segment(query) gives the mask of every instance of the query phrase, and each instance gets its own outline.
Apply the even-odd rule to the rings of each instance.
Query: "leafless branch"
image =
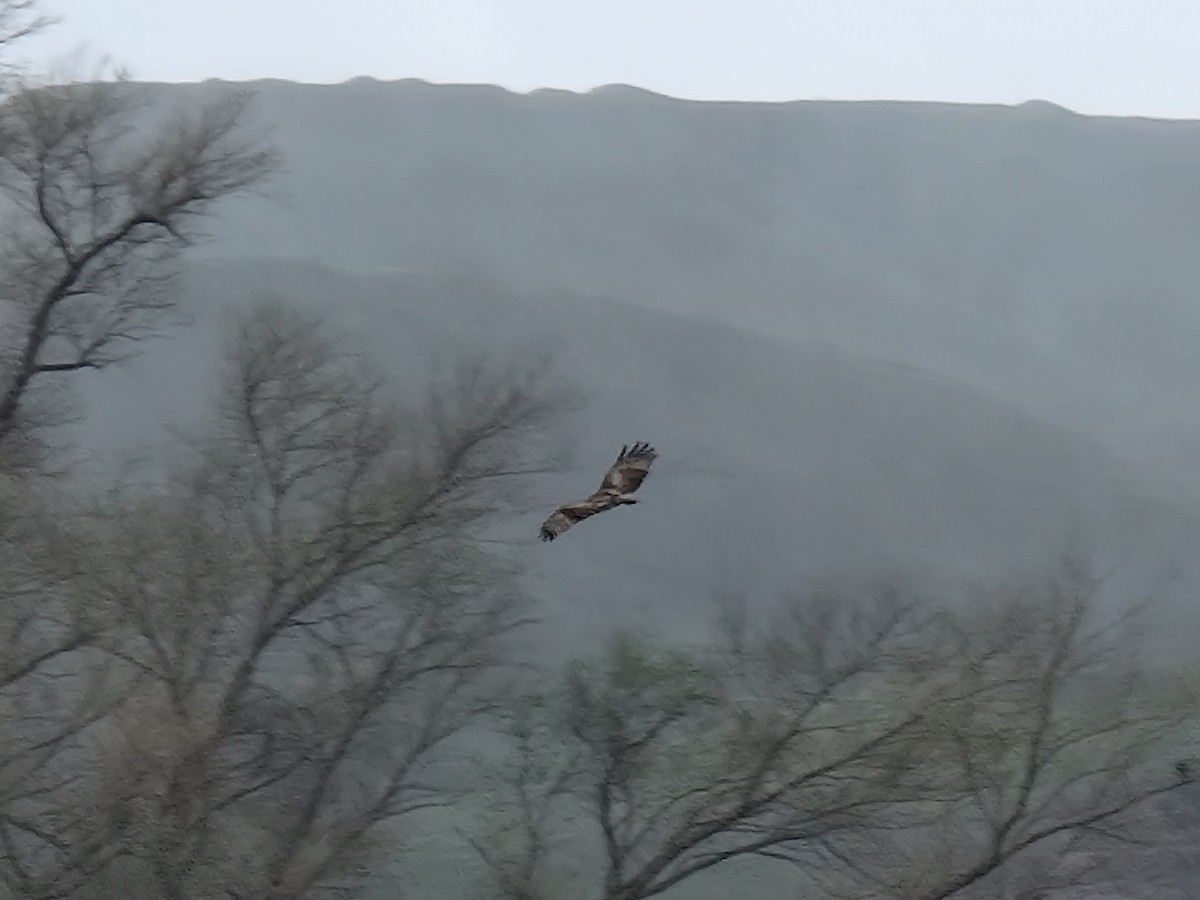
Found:
[[[322,323],[274,303],[237,322],[225,371],[224,400],[211,430],[193,435],[174,480],[155,490],[130,489],[97,499],[85,516],[99,535],[74,583],[116,614],[121,627],[104,635],[103,651],[141,683],[138,703],[108,718],[121,815],[122,866],[141,865],[162,896],[187,898],[218,884],[235,894],[292,900],[336,882],[381,826],[461,796],[465,782],[455,767],[471,730],[502,709],[508,680],[508,637],[530,620],[528,604],[513,578],[517,570],[478,539],[520,494],[522,480],[552,464],[542,439],[558,409],[554,382],[544,365],[532,370],[469,361],[404,399],[364,360],[348,353]],[[234,866],[229,841],[251,857]]]
[[[720,641],[709,651],[658,648],[620,637],[602,658],[574,666],[559,711],[530,745],[528,729],[516,746],[519,759],[558,759],[571,769],[565,780],[532,777],[533,766],[518,766],[509,777],[514,828],[531,809],[535,824],[517,850],[494,834],[470,840],[500,889],[512,896],[536,896],[528,887],[555,862],[538,836],[552,828],[552,814],[521,799],[570,784],[576,811],[594,827],[605,860],[591,887],[607,900],[642,900],[736,859],[758,858],[791,864],[801,890],[835,897],[950,898],[994,895],[1006,878],[1015,899],[1021,891],[1096,881],[1113,869],[1096,864],[1098,841],[1111,848],[1148,828],[1148,812],[1184,787],[1174,767],[1181,727],[1197,716],[1195,695],[1167,690],[1147,674],[1131,616],[1099,603],[1100,580],[1078,566],[999,598],[978,591],[962,598],[914,599],[905,591],[815,592],[788,598],[780,615],[763,619],[736,602],[724,604]]]
[[[248,95],[234,94],[202,108],[165,118],[141,98],[142,89],[118,79],[71,84],[24,85],[0,105],[0,185],[9,222],[0,254],[0,289],[9,307],[6,385],[0,398],[0,440],[13,434],[32,382],[39,376],[102,367],[130,356],[140,342],[160,332],[174,306],[173,264],[181,250],[203,237],[202,222],[222,199],[257,188],[277,166],[276,153],[259,137],[248,131]]]

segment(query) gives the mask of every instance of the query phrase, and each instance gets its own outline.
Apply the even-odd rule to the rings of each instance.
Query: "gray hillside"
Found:
[[[1013,107],[873,102],[720,103],[680,101],[627,87],[514,94],[494,86],[356,80],[335,86],[256,81],[259,112],[281,140],[290,169],[275,207],[249,200],[227,207],[212,254],[313,259],[343,267],[477,273],[525,288],[555,288],[713,318],[786,338],[819,338],[965,379],[1037,413],[1091,429],[1119,452],[1153,460],[1157,480],[1200,489],[1190,458],[1200,436],[1191,407],[1200,312],[1192,297],[1200,276],[1200,123],[1085,117],[1042,102]],[[163,100],[228,90],[228,83],[150,87]]]
[[[196,265],[186,281],[187,305],[196,323],[175,338],[155,343],[129,368],[99,373],[87,383],[88,426],[100,446],[122,450],[149,446],[160,422],[189,420],[210,396],[222,312],[266,293],[281,295],[330,315],[405,384],[420,383],[432,348],[463,344],[498,349],[553,348],[559,370],[586,390],[590,404],[568,424],[576,451],[571,471],[540,482],[537,508],[512,521],[512,535],[529,555],[554,626],[572,647],[619,623],[683,632],[708,620],[713,592],[741,587],[759,593],[830,573],[927,566],[949,575],[995,574],[1042,564],[1075,532],[1098,536],[1109,550],[1163,553],[1148,537],[1117,465],[1090,439],[1046,423],[942,377],[814,343],[786,345],[729,326],[595,298],[515,293],[479,279],[396,275],[351,276],[313,264],[249,260]],[[592,519],[550,547],[536,542],[537,525],[555,504],[590,493],[621,443],[643,437],[653,440],[663,455],[642,491],[646,503]]]
[[[1011,574],[1045,562],[1075,535],[1093,543],[1107,562],[1125,555],[1139,588],[1176,602],[1167,610],[1180,648],[1194,656],[1200,527],[1194,447],[1200,311],[1191,295],[1200,279],[1200,124],[1085,118],[1042,103],[1013,108],[874,103],[731,104],[682,102],[625,87],[516,95],[494,87],[359,80],[333,87],[259,82],[259,111],[273,128],[290,165],[277,206],[249,200],[224,206],[208,261],[189,267],[183,297],[196,325],[152,345],[130,367],[83,375],[89,444],[99,452],[153,448],[164,422],[193,419],[211,396],[221,312],[267,292],[322,311],[409,385],[419,381],[432,349],[453,344],[554,350],[560,371],[588,391],[590,406],[567,424],[576,452],[569,472],[538,483],[538,507],[508,523],[550,619],[540,654],[572,654],[618,623],[689,636],[708,618],[712,593],[737,587],[759,595],[822,574],[924,568],[943,576]],[[649,438],[662,451],[639,506],[594,518],[549,547],[536,542],[537,523],[555,504],[590,491],[622,442]],[[416,897],[469,897],[469,858],[436,822],[423,832]],[[755,897],[795,896],[757,862],[700,879],[672,898],[723,898],[753,882]],[[217,82],[151,89],[163,100],[228,89]],[[1182,575],[1167,593],[1158,577]]]

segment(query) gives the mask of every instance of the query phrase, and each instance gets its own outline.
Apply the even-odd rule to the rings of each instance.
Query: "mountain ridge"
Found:
[[[528,288],[556,288],[708,316],[780,336],[820,336],[885,357],[947,371],[1051,417],[1077,416],[1080,424],[1101,429],[1145,404],[1147,396],[1187,403],[1177,369],[1191,370],[1191,348],[1200,338],[1200,318],[1189,299],[1200,265],[1192,249],[1200,221],[1200,123],[1084,116],[1030,108],[869,101],[711,102],[560,92],[536,97],[494,86],[438,85],[409,81],[310,86],[284,82],[248,82],[264,122],[275,131],[289,161],[279,206],[230,203],[209,254],[313,257],[347,269],[396,264],[444,272],[473,271]],[[175,99],[232,89],[232,83],[214,82],[154,89]],[[1130,333],[1136,345],[1157,345],[1151,354],[1125,352]]]
[[[1010,102],[877,98],[792,97],[779,99],[690,97],[657,90],[626,82],[606,82],[587,88],[571,88],[554,85],[543,85],[522,89],[491,82],[440,81],[414,76],[383,77],[359,74],[338,81],[308,81],[291,78],[267,77],[239,79],[220,77],[177,81],[133,80],[135,84],[158,88],[185,87],[201,85],[221,85],[252,90],[266,85],[311,88],[350,86],[399,86],[490,90],[523,97],[566,95],[578,97],[623,93],[627,96],[641,96],[681,103],[712,105],[784,106],[800,104],[820,104],[854,106],[953,107],[1011,110],[1041,115],[1066,115],[1092,119],[1106,119],[1128,121],[1193,123],[1200,119],[1136,114],[1092,113],[1077,110],[1040,96]]]

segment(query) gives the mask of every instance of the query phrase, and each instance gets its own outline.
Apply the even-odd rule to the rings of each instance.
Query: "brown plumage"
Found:
[[[637,504],[637,500],[628,496],[637,490],[645,478],[657,454],[647,442],[637,442],[632,447],[624,446],[613,465],[609,468],[598,490],[584,500],[561,506],[545,520],[540,529],[542,541],[552,541],[576,523],[591,516],[617,506]]]

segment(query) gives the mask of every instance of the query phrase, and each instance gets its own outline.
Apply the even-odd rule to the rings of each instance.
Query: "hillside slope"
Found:
[[[435,276],[351,275],[322,266],[276,261],[209,262],[190,269],[184,299],[196,322],[177,336],[147,345],[146,354],[123,369],[103,371],[85,381],[88,443],[100,453],[152,446],[162,422],[189,420],[211,399],[223,312],[270,293],[325,314],[395,375],[399,386],[418,387],[434,350],[451,346],[479,346],[502,352],[553,349],[558,370],[586,392],[589,405],[566,424],[576,449],[571,470],[538,483],[537,508],[510,523],[561,626],[582,642],[618,623],[676,630],[702,624],[714,592],[740,588],[759,594],[833,572],[932,567],[949,576],[1003,573],[1045,563],[1075,534],[1094,537],[1112,552],[1164,553],[1152,534],[1180,522],[1156,505],[1138,507],[1124,469],[1088,437],[1038,420],[946,378],[814,343],[784,344],[733,327],[600,299],[558,294],[519,294],[484,280]],[[590,491],[622,442],[651,439],[662,454],[638,507],[596,517],[551,546],[536,541],[537,524],[555,505]]]
[[[336,86],[254,81],[258,113],[283,148],[289,169],[277,186],[275,205],[247,199],[225,207],[211,256],[308,258],[346,268],[473,273],[526,289],[555,289],[709,317],[782,338],[825,338],[846,347],[962,378],[1034,413],[1089,430],[1130,459],[1146,461],[1166,492],[1200,492],[1192,450],[1200,441],[1191,390],[1200,373],[1194,348],[1200,340],[1200,309],[1193,300],[1200,265],[1200,123],[1079,116],[1044,102],[1013,107],[874,102],[717,103],[678,100],[627,87],[515,94],[494,86],[357,79]],[[231,89],[227,82],[149,86],[151,97],[175,103]]]

